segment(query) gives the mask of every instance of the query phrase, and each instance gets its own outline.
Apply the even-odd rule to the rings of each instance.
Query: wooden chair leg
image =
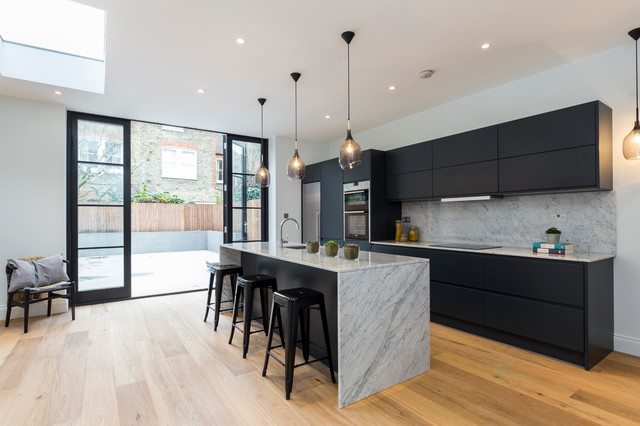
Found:
[[[29,316],[30,294],[30,290],[25,288],[24,293],[24,299],[25,297],[24,304],[24,334],[28,333],[28,320]]]
[[[13,305],[13,301],[14,293],[8,293],[7,308],[6,306],[7,311],[6,314],[5,327],[8,327],[9,325],[12,307]]]
[[[53,299],[52,294],[54,292],[48,292],[47,303],[47,317],[50,317],[51,313],[51,307]],[[68,294],[68,289],[67,292]]]

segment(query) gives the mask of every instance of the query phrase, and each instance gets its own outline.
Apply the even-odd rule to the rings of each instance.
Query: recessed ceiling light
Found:
[[[237,44],[241,44],[241,45],[245,43],[245,40],[242,38],[237,38],[236,41]]]
[[[325,115],[324,119],[325,117],[325,119],[329,119],[332,117],[329,115]]]
[[[396,86],[390,85],[392,86],[389,86],[388,90],[392,91],[396,90]]]
[[[491,44],[489,43],[483,43],[481,46],[482,49],[487,49],[491,47]]]
[[[204,89],[198,89],[197,92],[201,94],[203,94],[205,92]]]
[[[62,93],[61,91],[57,90],[55,90],[54,93],[56,95],[61,95]]]

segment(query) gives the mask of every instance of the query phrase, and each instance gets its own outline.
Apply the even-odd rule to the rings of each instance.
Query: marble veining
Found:
[[[554,225],[562,231],[561,242],[569,242],[574,244],[577,252],[616,253],[616,194],[612,191],[593,192],[514,196],[485,201],[442,203],[438,201],[414,202],[403,202],[402,215],[411,217],[411,225],[419,227],[419,241],[443,241],[447,242],[492,244],[516,248],[530,248],[532,243],[538,241],[545,241],[545,230]],[[550,214],[563,213],[568,215],[568,221],[564,223],[551,223]]]
[[[423,261],[417,264],[400,265],[387,268],[342,272],[338,277],[339,332],[338,336],[339,376],[339,406],[343,407],[429,370],[430,366],[429,325],[430,318],[429,291],[429,264]]]

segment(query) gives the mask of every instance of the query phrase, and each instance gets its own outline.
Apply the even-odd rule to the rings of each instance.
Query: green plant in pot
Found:
[[[354,260],[358,258],[359,254],[359,246],[356,244],[345,244],[343,248],[344,258],[347,259]]]
[[[317,241],[308,241],[306,244],[306,248],[308,253],[314,254],[319,252],[319,242]]]
[[[333,241],[328,241],[324,246],[325,254],[326,256],[333,257],[337,256],[339,248],[339,246],[337,242],[332,240]]]
[[[546,234],[547,242],[556,244],[559,243],[561,235],[561,231],[554,227],[552,227],[546,230]]]

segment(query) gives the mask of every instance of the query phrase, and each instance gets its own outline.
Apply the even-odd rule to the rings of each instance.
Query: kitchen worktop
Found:
[[[324,255],[324,248],[320,247],[319,253],[315,254],[308,253],[305,248],[290,248],[286,247],[282,248],[278,242],[250,242],[248,243],[233,243],[222,245],[233,249],[297,263],[304,265],[336,272],[348,272],[358,270],[415,264],[427,261],[426,259],[414,258],[405,256],[376,253],[361,250],[358,259],[354,260],[345,259],[343,255],[343,248],[340,249],[337,257],[329,257]]]
[[[376,244],[429,249],[458,251],[483,254],[490,254],[508,256],[529,257],[534,258],[581,262],[594,262],[615,257],[615,254],[605,253],[580,252],[564,255],[540,253],[534,253],[531,248],[522,248],[502,247],[477,250],[473,249],[455,248],[437,247],[433,246],[442,242],[417,241],[417,242],[406,241],[385,240],[387,241],[373,241],[372,244]]]

